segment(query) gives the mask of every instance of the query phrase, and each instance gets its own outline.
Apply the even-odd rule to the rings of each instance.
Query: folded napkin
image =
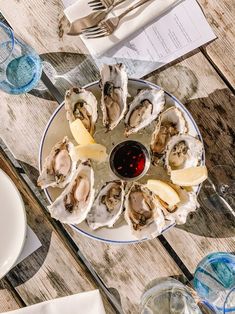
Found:
[[[71,314],[105,314],[103,303],[100,295],[99,290],[92,290],[94,291],[80,293],[75,295],[65,297],[41,303],[17,310],[6,313],[13,314]]]
[[[116,31],[111,35],[106,37],[94,39],[86,39],[83,35],[81,37],[88,49],[93,56],[99,56],[103,54],[114,46],[121,41],[126,39],[133,34],[139,30],[143,29],[147,25],[154,21],[158,17],[174,6],[183,0],[152,0],[135,9],[122,18]],[[79,33],[79,20],[85,17],[93,12],[87,3],[87,0],[79,0],[72,5],[65,9],[64,13],[70,22],[74,32],[76,31]],[[115,8],[114,8],[107,18],[110,17],[117,16],[124,12],[129,6],[139,1],[140,0],[127,0]]]

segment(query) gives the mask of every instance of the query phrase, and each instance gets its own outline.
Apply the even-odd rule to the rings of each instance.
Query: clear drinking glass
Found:
[[[215,314],[217,313],[213,306],[195,297],[193,290],[183,284],[179,281],[172,278],[162,280],[158,281],[155,285],[143,294],[141,302],[141,314]]]
[[[13,33],[12,29],[0,22],[0,89],[10,94],[18,94],[25,93],[29,91],[35,87],[38,83],[41,77],[42,69],[42,64],[40,58],[36,52]]]
[[[233,293],[235,286],[235,256],[231,254],[222,252],[210,254],[203,259],[198,265],[195,272],[193,282],[194,288],[199,296],[204,299],[208,302],[216,307],[219,313],[235,313],[235,293]]]

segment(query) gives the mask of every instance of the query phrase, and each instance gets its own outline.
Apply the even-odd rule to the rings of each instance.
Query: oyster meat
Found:
[[[66,115],[68,122],[72,122],[77,119],[80,119],[85,127],[89,132],[92,136],[94,134],[95,126],[96,121],[98,116],[97,109],[97,101],[95,97],[92,92],[88,91],[83,88],[76,88],[74,87],[66,91],[65,98],[65,103]]]
[[[111,227],[113,226],[123,212],[124,192],[124,186],[123,182],[119,181],[112,181],[104,185],[100,191],[87,217],[87,222],[90,227],[94,230],[98,228],[106,226]]]
[[[166,219],[176,223],[177,224],[185,224],[187,219],[188,214],[195,211],[199,205],[197,201],[197,196],[195,192],[193,191],[187,192],[189,191],[187,191],[181,187],[168,183],[178,194],[180,199],[180,201],[178,204],[171,208],[164,202],[160,200],[162,206],[164,210],[163,211]]]
[[[198,166],[200,162],[202,157],[203,145],[201,141],[197,139],[190,135],[182,134],[180,135],[175,135],[168,141],[165,152],[165,158],[164,162],[167,169],[168,174],[170,174],[172,169],[173,170],[181,169]]]
[[[127,96],[128,92],[127,87],[128,79],[127,74],[125,70],[125,66],[122,63],[114,65],[108,65],[104,64],[100,72],[101,76],[101,87],[102,91],[101,104],[101,108],[103,115],[103,124],[109,131],[115,128],[124,116],[127,109]]]
[[[52,149],[50,153],[46,159],[43,166],[42,171],[38,179],[37,183],[41,188],[54,187],[62,188],[66,186],[70,181],[76,168],[77,162],[72,157],[74,153],[74,146],[69,140],[67,136],[62,141],[58,142]]]
[[[86,217],[93,203],[94,197],[94,173],[89,161],[85,161],[80,163],[74,174],[73,178],[69,184],[58,198],[54,202],[52,205],[48,206],[49,211],[52,217],[64,223],[80,224]]]
[[[181,110],[175,107],[171,107],[165,111],[160,115],[154,131],[152,137],[150,146],[154,161],[155,164],[161,159],[164,153],[167,143],[172,136],[180,134],[186,133],[187,131],[186,121]]]
[[[165,99],[164,90],[149,89],[141,90],[133,100],[130,105],[127,113],[125,119],[125,135],[128,136],[133,133],[135,133],[147,126],[156,119],[164,107],[165,103]]]
[[[151,238],[158,236],[162,231],[165,225],[165,221],[161,206],[156,195],[151,192],[148,188],[138,183],[134,183],[126,196],[124,205],[125,209],[125,219],[128,224],[131,228],[132,232],[138,239]]]

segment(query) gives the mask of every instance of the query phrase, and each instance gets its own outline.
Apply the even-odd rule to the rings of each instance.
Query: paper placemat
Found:
[[[25,242],[24,247],[15,265],[14,266],[18,265],[21,262],[27,257],[30,255],[42,246],[41,242],[31,228],[27,225],[27,229]]]

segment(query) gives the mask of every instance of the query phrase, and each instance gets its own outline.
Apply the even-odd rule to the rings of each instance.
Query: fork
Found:
[[[88,4],[94,11],[102,9],[106,9],[112,6],[113,5],[115,0],[91,0],[93,1],[89,1]]]
[[[108,9],[104,10],[95,11],[91,13],[87,16],[76,20],[70,24],[68,25],[69,29],[66,33],[69,35],[78,35],[82,34],[84,30],[89,29],[92,27],[96,26],[96,25],[106,18],[106,16],[110,13],[112,9],[120,4],[126,0],[120,0],[113,2],[113,3]],[[112,0],[104,0],[109,2]]]
[[[119,16],[107,19],[108,20],[103,20],[96,25],[91,27],[85,28],[83,30],[83,34],[87,39],[98,38],[99,38],[111,35],[117,28],[120,21],[123,17],[133,10],[137,8],[150,0],[140,0],[140,1],[133,5],[121,14]]]

